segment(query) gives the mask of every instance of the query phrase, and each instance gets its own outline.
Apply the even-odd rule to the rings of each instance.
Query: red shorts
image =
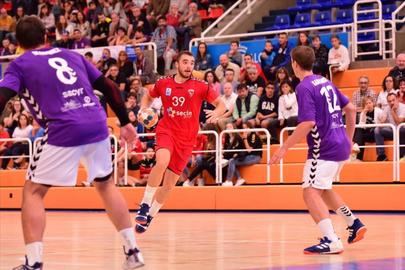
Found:
[[[156,151],[162,148],[169,150],[171,155],[169,164],[167,168],[179,175],[182,173],[188,162],[193,150],[193,145],[189,145],[181,142],[182,141],[177,140],[170,135],[165,133],[156,133],[156,147],[155,151]]]

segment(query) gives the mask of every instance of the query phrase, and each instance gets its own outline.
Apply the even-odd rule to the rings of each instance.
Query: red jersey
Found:
[[[163,118],[160,120],[156,129],[156,133],[165,133],[171,135],[175,140],[179,140],[184,144],[193,146],[194,145],[199,128],[199,116],[202,104],[204,100],[211,103],[217,98],[219,94],[205,82],[192,77],[188,80],[182,83],[175,83],[174,76],[170,76],[159,79],[156,83],[153,89],[149,92],[150,96],[154,98],[161,97],[164,110],[163,113]]]

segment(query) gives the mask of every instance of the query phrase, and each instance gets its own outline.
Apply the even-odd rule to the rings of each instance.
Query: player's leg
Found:
[[[43,200],[50,186],[34,183],[30,181],[26,181],[23,191],[23,197],[21,213],[22,219],[22,226],[24,238],[26,254],[26,266],[30,266],[34,269],[41,269],[42,265],[43,245],[42,240],[46,221],[45,210]]]
[[[121,237],[126,257],[123,267],[123,269],[134,269],[144,265],[143,258],[138,248],[135,237],[135,233],[132,226],[130,215],[126,201],[116,186],[111,176],[112,172],[110,142],[108,138],[106,140],[84,146],[82,161],[86,168],[88,177],[87,181],[93,183],[103,202],[106,211],[109,218],[119,233]]]
[[[144,193],[140,208],[135,219],[137,223],[144,225],[148,223],[149,210],[152,204],[153,199],[157,190],[161,183],[165,172],[169,164],[171,157],[171,151],[166,148],[161,148],[156,151],[156,164],[152,169],[149,175],[148,181]]]
[[[311,159],[306,162],[304,169],[303,197],[311,216],[317,225],[323,236],[319,244],[304,249],[304,253],[309,254],[332,254],[341,253],[343,250],[343,246],[335,232],[329,214],[329,210],[322,197],[324,192],[332,188],[332,177],[328,176],[329,171],[338,168],[330,168],[327,162],[320,160],[315,160]]]

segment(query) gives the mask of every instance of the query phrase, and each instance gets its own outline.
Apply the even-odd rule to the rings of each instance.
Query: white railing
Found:
[[[389,148],[393,148],[393,181],[399,181],[397,171],[399,167],[398,157],[397,153],[398,139],[397,134],[399,134],[395,126],[387,123],[388,124],[356,124],[355,128],[367,128],[386,127],[390,127],[393,131],[393,145],[383,145],[379,146],[375,145],[369,146],[361,146],[358,148],[375,148],[380,147]],[[296,129],[296,127],[286,127],[281,130],[280,135],[280,148],[284,143],[284,133],[287,131],[292,131]],[[280,167],[279,169],[280,177],[280,183],[284,183],[284,171],[283,166],[284,162],[282,158],[279,163]],[[288,150],[308,150],[308,147],[293,147]]]
[[[254,149],[250,150],[248,149],[228,150],[224,150],[223,147],[223,136],[226,134],[231,133],[252,132],[264,132],[266,135],[266,148],[267,152],[266,169],[266,183],[270,183],[270,140],[271,136],[268,130],[263,128],[255,128],[251,129],[242,129],[224,130],[220,133],[219,138],[219,143],[220,147],[219,148],[218,155],[221,161],[223,153],[228,152],[238,152],[257,151],[261,151],[264,149]],[[222,182],[222,164],[219,162],[217,162],[217,170],[219,173],[219,178],[221,184]]]
[[[396,17],[399,12],[405,7],[405,2],[402,2],[402,3],[392,14],[391,20],[384,20],[384,24],[386,23],[390,23],[391,29],[391,42],[392,58],[395,58],[396,56],[396,34],[395,36],[396,30],[396,24],[399,23],[405,23],[405,17],[401,19],[397,19]],[[390,41],[388,40],[387,40],[385,41]]]
[[[240,19],[239,18],[247,14],[247,15],[251,14],[251,7],[255,4],[257,0],[247,0],[247,6],[240,12],[229,22],[223,27],[221,29],[215,36],[216,37],[221,35],[231,26],[236,22]]]
[[[4,158],[11,158],[9,159],[22,157],[27,158],[31,158],[32,154],[32,143],[30,139],[28,138],[0,138],[0,143],[3,142],[14,142],[12,143],[21,142],[27,142],[27,143],[29,147],[29,153],[28,155],[24,155],[12,156],[13,155],[7,156],[1,156],[0,154],[0,160]],[[1,161],[0,163],[1,165]]]
[[[243,2],[243,0],[239,0],[236,2],[229,8],[206,29],[201,33],[201,37],[204,37],[215,27],[229,14],[235,9],[237,8],[237,6]]]
[[[400,149],[401,147],[405,147],[405,142],[401,142],[400,137],[400,132],[401,128],[404,129],[405,129],[405,123],[402,123],[397,126],[396,135],[398,145],[396,153],[397,161],[397,169],[396,167],[397,172],[396,172],[397,177],[397,181],[400,182],[401,180],[401,173],[400,164],[400,160],[402,157],[400,155]]]

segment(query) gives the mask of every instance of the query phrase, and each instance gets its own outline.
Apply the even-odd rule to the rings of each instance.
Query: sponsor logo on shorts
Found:
[[[90,97],[89,96],[85,96],[84,98],[84,102],[83,107],[89,107],[97,105],[93,102],[92,101]]]
[[[66,112],[71,110],[75,110],[81,108],[82,106],[83,105],[78,102],[74,100],[70,100],[66,102],[65,102],[62,108],[61,109],[62,112]]]
[[[167,86],[165,94],[166,96],[170,96],[171,95],[172,89],[168,87]]]

